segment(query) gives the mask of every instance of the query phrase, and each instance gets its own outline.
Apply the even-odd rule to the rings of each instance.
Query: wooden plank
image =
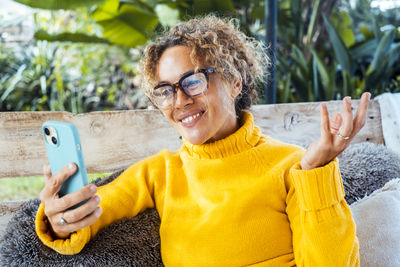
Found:
[[[177,150],[181,144],[180,136],[158,110],[129,110],[123,111],[95,112],[75,115],[67,112],[6,112],[0,113],[0,177],[13,177],[37,175],[42,175],[42,166],[47,160],[44,143],[41,134],[41,124],[47,120],[57,120],[75,123],[80,133],[84,157],[89,173],[110,172],[127,167],[139,160],[154,154],[162,149]],[[287,142],[302,145],[308,145],[319,136],[319,103],[296,103],[294,104],[259,105],[252,108],[256,123],[264,133],[274,138]],[[371,101],[366,125],[353,142],[367,141],[377,143],[383,143],[382,128],[380,120],[380,110],[378,101]],[[326,104],[331,115],[341,110],[341,101],[331,101]],[[358,101],[353,99],[351,107],[356,108]]]
[[[89,173],[102,172],[111,172],[128,166],[141,159],[158,152],[161,148],[176,149],[180,143],[179,136],[158,110],[130,110],[127,111],[95,112],[75,115],[67,112],[10,112],[0,113],[0,177],[11,177],[37,175],[42,175],[42,165],[47,162],[47,158],[41,131],[41,125],[48,120],[56,120],[74,123],[77,127],[80,134],[85,162]]]
[[[261,105],[257,106],[253,106],[252,111],[256,123],[263,131],[263,133],[279,140],[290,143],[299,145],[306,147],[319,137],[320,133],[320,114],[319,107],[320,103],[316,102],[311,102],[307,103],[281,104],[265,106]],[[379,103],[377,100],[372,100],[369,105],[365,126],[363,128],[353,140],[352,143],[369,142],[380,144],[384,144]],[[342,105],[341,101],[331,101],[326,102],[330,118],[336,113],[342,113]],[[352,110],[354,115],[360,100],[352,100]]]

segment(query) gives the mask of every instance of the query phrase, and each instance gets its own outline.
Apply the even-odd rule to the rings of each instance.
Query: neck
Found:
[[[184,144],[182,149],[192,157],[201,159],[205,159],[220,158],[229,156],[235,154],[240,153],[249,149],[256,145],[260,139],[260,129],[256,126],[254,124],[252,115],[248,112],[244,112],[242,120],[243,122],[237,130],[233,133],[223,139],[212,142],[196,145],[192,144],[183,138],[182,137]],[[238,127],[239,127],[239,120],[235,120]]]
[[[225,123],[224,128],[224,129],[228,129],[226,131],[220,132],[216,135],[212,137],[205,142],[205,144],[208,144],[216,141],[221,140],[227,137],[236,132],[239,128],[239,120],[235,118],[232,118]]]

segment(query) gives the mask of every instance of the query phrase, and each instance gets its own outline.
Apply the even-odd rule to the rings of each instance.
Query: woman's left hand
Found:
[[[320,114],[321,122],[320,137],[313,143],[309,146],[300,163],[303,170],[313,169],[325,165],[339,155],[342,151],[348,147],[351,141],[364,125],[369,101],[370,97],[370,93],[364,93],[361,98],[357,111],[354,117],[351,108],[351,97],[345,97],[342,102],[343,104],[343,115],[338,113],[333,116],[331,121],[329,121],[329,116],[325,102],[320,105]]]

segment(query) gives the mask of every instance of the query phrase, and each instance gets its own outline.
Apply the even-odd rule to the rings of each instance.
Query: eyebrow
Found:
[[[154,86],[156,87],[160,85],[165,85],[169,84],[167,85],[174,84],[167,81],[161,81],[159,82]],[[188,71],[180,75],[178,80],[177,82],[184,76],[190,73],[194,73],[194,70],[189,70],[191,71]]]

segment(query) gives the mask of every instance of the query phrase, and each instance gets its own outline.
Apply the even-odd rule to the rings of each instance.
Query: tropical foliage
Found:
[[[7,111],[13,111],[24,110],[28,111],[55,110],[64,110],[79,113],[96,110],[101,110],[129,108],[134,108],[134,104],[139,101],[132,81],[134,77],[132,69],[124,60],[134,57],[126,50],[111,46],[98,44],[89,45],[65,43],[61,44],[38,41],[35,45],[11,46],[0,45],[0,69],[1,73],[0,88],[0,110]],[[137,106],[145,107],[147,105],[138,103]]]
[[[310,101],[330,99],[340,99],[345,95],[349,95],[355,98],[365,91],[369,91],[376,95],[386,91],[400,91],[396,81],[400,79],[400,30],[391,24],[379,25],[371,9],[368,1],[358,1],[354,10],[348,5],[343,9],[332,12],[329,17],[324,12],[312,17],[307,30],[305,38],[290,43],[290,50],[287,46],[280,50],[280,57],[278,54],[280,78],[278,82],[278,87],[281,92],[280,97],[281,102],[294,101]],[[355,26],[350,15],[356,15],[358,9],[369,15]],[[322,2],[317,0],[313,12],[314,13]],[[324,29],[312,29],[316,25],[321,25]],[[322,21],[316,24],[317,16],[321,17]],[[297,22],[301,25],[308,25],[303,22]],[[360,4],[364,4],[364,8],[360,9]],[[359,20],[361,16],[355,18]],[[325,34],[320,32],[325,30]]]
[[[15,0],[38,9],[35,16],[36,29],[35,36],[37,41],[33,48],[25,47],[18,57],[2,46],[2,58],[15,58],[5,61],[0,58],[0,73],[5,72],[0,81],[0,110],[21,109],[29,110],[52,109],[63,109],[79,112],[98,109],[142,107],[146,105],[134,83],[135,65],[140,55],[140,49],[162,29],[197,15],[210,13],[237,18],[242,28],[248,35],[261,39],[265,39],[265,0],[92,0],[80,1],[42,0]],[[398,9],[383,12],[376,8],[371,8],[371,0],[359,0],[352,6],[349,1],[323,0],[279,0],[278,25],[277,85],[279,102],[313,101],[338,99],[348,94],[357,99],[363,91],[369,91],[376,95],[386,91],[400,91],[400,41]],[[36,53],[41,54],[38,62]],[[41,9],[51,9],[47,13]],[[136,56],[132,58],[132,50]]]

